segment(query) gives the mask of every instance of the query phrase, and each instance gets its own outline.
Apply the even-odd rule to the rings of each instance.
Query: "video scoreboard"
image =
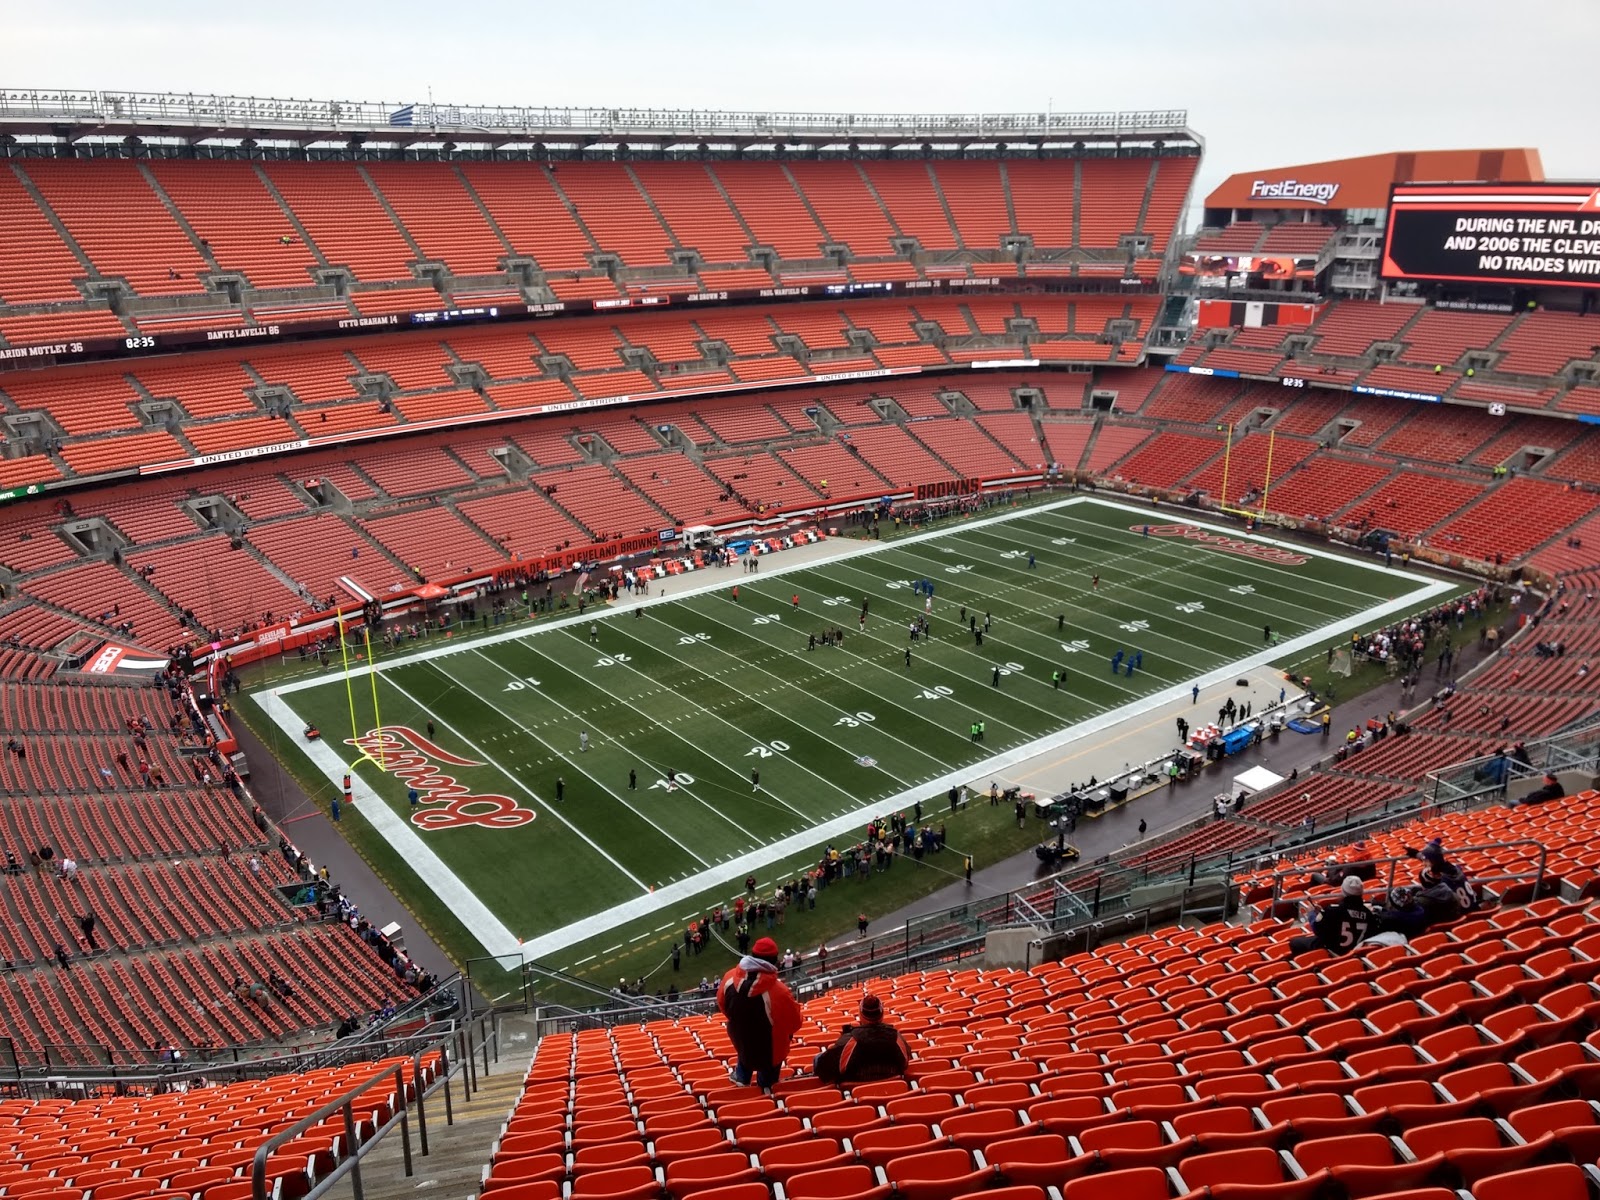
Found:
[[[1397,184],[1392,188],[1382,264],[1382,278],[1393,280],[1440,281],[1518,286],[1600,288],[1600,185],[1589,183],[1511,184]]]

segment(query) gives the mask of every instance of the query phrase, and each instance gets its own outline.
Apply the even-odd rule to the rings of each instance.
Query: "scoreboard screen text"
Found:
[[[1531,286],[1600,287],[1600,184],[1401,184],[1392,188],[1382,267],[1384,279],[1459,282]]]

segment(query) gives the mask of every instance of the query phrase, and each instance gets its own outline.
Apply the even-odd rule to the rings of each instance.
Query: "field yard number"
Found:
[[[1050,540],[1052,545],[1060,546],[1072,544],[1076,544],[1077,539],[1069,537],[1058,537]]]
[[[529,676],[521,680],[513,680],[505,686],[504,691],[519,691],[524,690],[529,687],[538,687],[542,685],[537,678]]]
[[[848,714],[840,717],[835,723],[836,726],[842,726],[850,728],[856,728],[863,724],[872,724],[876,719],[873,713],[861,711],[852,715]]]
[[[1119,628],[1130,633],[1138,633],[1146,631],[1150,629],[1150,625],[1148,621],[1141,619],[1120,624]]]
[[[944,568],[945,572],[951,574],[958,574],[970,572],[974,569],[971,564],[959,563]]]
[[[776,623],[781,623],[781,615],[774,613],[758,616],[753,619],[753,625],[760,626]]]
[[[1183,614],[1193,614],[1204,611],[1204,603],[1197,601],[1192,601],[1176,605],[1176,611]]]
[[[852,603],[851,598],[843,596],[826,597],[822,601],[823,606],[833,607],[843,605],[848,605]]]
[[[1247,595],[1254,594],[1255,590],[1252,585],[1244,584],[1228,588],[1231,593],[1242,595]]]
[[[675,778],[677,786],[682,787],[692,786],[695,782],[694,776],[685,772],[677,772]],[[666,779],[658,779],[649,786],[651,790],[657,789],[670,790],[670,787]]]
[[[1023,673],[1025,669],[1023,664],[1015,662],[1006,662],[1000,669],[1000,675],[1006,676]]]
[[[1008,560],[1020,559],[1026,557],[1026,553],[1019,550],[1009,550],[1002,552],[999,556],[1001,559]]]
[[[624,653],[619,653],[609,657],[603,657],[598,660],[596,664],[597,667],[606,667],[612,665],[625,664],[632,661],[631,656]]]
[[[757,744],[751,750],[747,752],[746,757],[770,758],[775,753],[787,753],[790,749],[789,743],[775,739],[766,744]]]
[[[917,698],[928,700],[936,700],[949,697],[953,694],[952,689],[945,685],[937,685],[930,689],[924,689],[919,693]]]
[[[1070,642],[1063,642],[1059,644],[1063,651],[1067,653],[1074,653],[1086,651],[1090,648],[1090,644],[1087,640],[1080,639]]]
[[[885,583],[886,590],[901,590],[911,587],[911,581],[905,580],[890,580]]]
[[[690,646],[711,641],[710,634],[702,632],[681,637],[677,640],[679,645]]]

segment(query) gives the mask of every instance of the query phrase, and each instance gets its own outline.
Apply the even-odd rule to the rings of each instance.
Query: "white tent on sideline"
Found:
[[[1252,794],[1267,790],[1283,782],[1285,778],[1262,766],[1255,766],[1235,776],[1232,795],[1236,796],[1241,792]]]

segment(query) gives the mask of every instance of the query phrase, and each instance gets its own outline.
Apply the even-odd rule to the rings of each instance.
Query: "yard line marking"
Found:
[[[684,716],[659,719],[641,710],[641,714],[658,729],[672,736],[691,748],[699,756],[719,767],[727,765],[709,750],[696,744],[681,734],[671,729],[668,725],[688,718]],[[679,792],[737,830],[742,840],[749,841],[751,837],[750,831],[734,819],[688,788],[682,787]],[[538,655],[557,668],[588,686],[599,687],[593,681],[586,679],[576,667],[568,664],[534,645],[530,644],[522,648],[527,652]],[[654,766],[641,757],[639,761],[659,772],[664,780],[667,769]],[[605,734],[606,739],[621,746],[621,740],[613,734]],[[774,800],[791,811],[799,812],[774,795]],[[755,801],[763,807],[775,807],[765,801]],[[616,666],[627,667],[626,663],[616,662]]]
[[[1207,591],[1194,583],[1188,584],[1188,590],[1200,593],[1202,599],[1215,606],[1205,611],[1221,620],[1248,628],[1254,628],[1254,619],[1246,620],[1229,614],[1233,610],[1243,611],[1246,607],[1227,600],[1226,581],[1238,578],[1262,582],[1261,577],[1248,575],[1241,576],[1225,571],[1212,571],[1213,561],[1237,556],[1218,553],[1197,559],[1183,557],[1180,547],[1170,544],[1158,546],[1154,543],[1166,543],[1168,539],[1151,538],[1148,542],[1141,538],[1137,541],[1146,546],[1146,553],[1114,555],[1112,561],[1145,560],[1165,560],[1166,564],[1151,571],[1137,572],[1132,580],[1111,582],[1111,587],[1138,587],[1150,584],[1154,590],[1161,589],[1173,602],[1182,602],[1182,596],[1168,588],[1162,580],[1176,571],[1194,572],[1191,578],[1215,586],[1216,591]],[[1257,593],[1276,608],[1289,608],[1313,615],[1313,625],[1327,614],[1292,601]],[[990,569],[1025,579],[1038,572],[1012,565],[1010,561],[986,559]],[[1042,562],[1057,557],[1053,548],[1048,551],[1034,551]],[[1091,572],[1104,565],[1105,559],[1098,558],[1085,562]],[[1253,639],[1227,637],[1242,645],[1256,645]],[[1014,546],[1027,547],[1029,543],[1022,541],[1011,541]],[[982,557],[981,551],[973,550],[973,557]],[[1307,581],[1301,579],[1302,592]],[[1322,587],[1326,582],[1319,580],[1317,586]],[[1086,524],[1081,522],[1074,528],[1081,528]],[[1367,601],[1373,597],[1369,594],[1363,597]],[[1001,533],[998,538],[1009,541]]]
[[[523,944],[523,960],[536,960],[602,935],[628,922],[655,916],[664,906],[680,904],[708,890],[724,886],[772,864],[787,861],[829,840],[851,832],[869,817],[879,816],[886,806],[875,801],[825,823],[773,843],[745,857],[585,917]],[[1191,683],[1177,684],[1008,750],[988,761],[931,781],[891,799],[890,807],[905,808],[917,799],[940,795],[951,786],[968,783],[973,776],[998,775],[1027,760],[1062,749],[1074,741],[1100,733],[1139,713],[1189,696]],[[1405,610],[1419,598],[1425,600],[1453,589],[1455,583],[1439,580],[1422,589],[1423,597],[1413,594],[1386,601],[1326,626],[1218,667],[1196,680],[1204,689],[1232,679],[1242,672],[1269,665],[1273,660],[1315,647],[1327,638],[1376,623]]]
[[[734,626],[723,620],[715,613],[706,612],[703,616],[734,635],[756,644],[768,647],[776,652],[769,658],[754,658],[748,660],[758,665],[765,661],[807,664],[806,673],[795,680],[790,681],[787,686],[792,687],[813,676],[819,679],[841,679],[840,672],[827,667],[817,668],[811,665],[815,661],[826,661],[810,657],[812,652],[786,648],[760,634],[753,633],[741,626]],[[903,700],[893,698],[852,678],[845,682],[890,706],[906,716],[932,726],[942,736],[950,734],[950,729],[917,709],[908,708]],[[908,676],[891,666],[887,666],[871,657],[857,653],[849,662],[853,665],[867,666],[889,677],[898,684],[905,683],[916,689],[927,687],[926,683]],[[984,715],[963,701],[953,701],[957,708],[966,708],[969,715]],[[996,719],[997,725],[1024,733],[1030,732]],[[671,628],[682,628],[662,618],[656,618]],[[781,632],[781,626],[772,626],[775,636]],[[896,649],[890,657],[899,658],[901,651]],[[874,635],[864,635],[858,632],[855,636],[873,636],[874,640],[883,641]],[[955,676],[959,682],[966,683],[965,677]],[[774,688],[769,691],[781,691],[786,689]],[[702,610],[689,609],[698,613]]]
[[[1003,648],[998,645],[994,648],[1000,653],[1000,658],[990,658],[965,642],[971,636],[955,621],[946,616],[943,621],[954,629],[962,629],[961,633],[953,636],[948,632],[939,634],[938,639],[944,646],[953,647],[957,652],[978,660],[983,665],[979,676],[967,677],[950,668],[937,668],[948,672],[967,685],[982,688],[990,686],[981,676],[988,675],[1005,661]],[[1033,703],[1012,689],[1004,692],[1007,698],[1046,716],[1051,722],[1058,722],[1063,718],[1060,713]],[[887,602],[910,612],[921,612],[920,607],[907,601],[898,600],[892,592]],[[979,713],[981,719],[994,719],[996,723],[1018,729],[1025,734],[1030,732],[996,718],[986,718],[981,709],[973,705],[973,711]],[[865,635],[887,645],[895,645],[870,629]],[[862,574],[865,569],[845,564],[846,568]],[[1046,678],[1040,681],[1048,686]]]
[[[840,552],[825,562],[798,562],[771,569],[763,573],[768,579],[799,571],[814,571],[824,578],[829,570],[839,570],[844,563],[857,570],[865,570],[870,562],[861,556],[898,551],[925,541],[944,538],[964,538],[981,528],[1017,521],[1036,522],[1049,513],[1065,510],[1069,512],[1075,505],[1089,502],[1108,508],[1134,513],[1143,518],[1149,517],[1148,511],[1106,501],[1098,498],[1076,497],[1044,505],[1021,513],[1007,513],[966,522],[958,529],[945,528],[927,531],[888,543],[864,543],[840,548]],[[478,650],[497,643],[520,639],[532,643],[534,638],[545,630],[563,628],[569,625],[595,619],[595,615],[573,615],[564,618],[546,619],[536,626],[531,623],[468,642],[464,639],[397,657],[393,660],[364,664],[351,672],[352,677],[373,670],[383,671],[393,667],[403,667],[415,662],[430,661],[468,650]],[[1308,643],[1313,646],[1319,641],[1334,635],[1337,626],[1343,626],[1342,632],[1359,626],[1364,622],[1397,612],[1428,597],[1450,589],[1453,584],[1434,582],[1386,604],[1348,616],[1329,625],[1322,626],[1276,647],[1264,648],[1255,656],[1286,657],[1294,653],[1296,646]],[[1103,709],[1101,715],[1062,730],[1056,736],[1065,739],[1060,745],[1093,732],[1093,727],[1102,720],[1115,721],[1120,714],[1161,703],[1159,694],[1139,697],[1115,710]],[[672,600],[695,597],[721,591],[729,585],[727,574],[719,573],[714,577],[709,571],[703,575],[707,582],[694,586],[684,587],[674,586]],[[1314,557],[1336,560],[1350,567],[1377,572],[1380,568],[1359,563],[1340,555],[1291,543],[1286,546],[1295,552]],[[685,879],[681,886],[686,887],[715,886],[701,883],[724,870],[743,871],[752,863],[752,857],[731,860],[715,872],[705,872]],[[276,690],[286,695],[306,688],[325,687],[336,680],[337,674],[331,677],[326,673],[319,673],[313,677],[308,669],[308,678],[280,686]],[[1189,521],[1188,524],[1267,545],[1282,545],[1272,539],[1242,534],[1230,528],[1224,528],[1199,521]],[[574,936],[576,932],[585,927],[583,922],[576,922],[561,930],[554,931],[523,951],[525,957],[538,955],[537,947],[553,938]],[[791,836],[800,839],[808,839],[807,850],[811,841],[819,843],[827,837],[827,831],[823,826]],[[1221,681],[1240,668],[1239,663],[1225,665],[1212,673]],[[297,738],[300,726],[299,722],[291,716],[289,724],[280,724],[291,739]],[[1172,556],[1178,553],[1175,547],[1162,546],[1159,550],[1153,546],[1149,548],[1150,556]],[[478,921],[466,919],[467,927],[483,941]],[[252,693],[265,710],[268,706],[268,700],[277,698],[258,693]],[[961,769],[962,773],[980,773],[986,764],[981,763]],[[856,814],[847,809],[840,809],[841,816],[848,816],[849,825],[854,825],[857,819]],[[413,850],[398,847],[414,865],[419,860]],[[861,815],[869,815],[879,810],[880,804],[875,803],[861,810]],[[413,833],[397,815],[394,822],[405,833]],[[1187,683],[1170,689],[1176,694],[1186,694],[1188,687]],[[1094,525],[1097,536],[1109,536],[1106,527]],[[1251,563],[1252,569],[1259,571],[1267,571],[1269,564]],[[1219,566],[1229,560],[1221,554],[1212,554]],[[370,806],[374,812],[384,812],[388,807],[380,802],[375,806]],[[1005,756],[988,761],[987,766],[992,770]],[[453,873],[441,863],[442,870],[454,880]],[[615,916],[623,906],[607,911]],[[613,613],[606,619],[614,619],[625,614]],[[1393,572],[1381,572],[1394,580]],[[932,790],[932,784],[925,784],[921,786]],[[388,839],[388,834],[380,828],[380,832]],[[659,689],[653,689],[651,694],[659,694]],[[597,918],[603,918],[607,914],[596,914]],[[885,641],[873,635],[876,642]],[[754,854],[759,858],[764,852],[758,852]],[[323,747],[330,754],[334,753],[329,748]],[[882,560],[887,565],[893,560]],[[672,623],[663,619],[664,625]],[[307,748],[309,754],[314,747]]]
[[[1206,565],[1205,576],[1224,590],[1228,581],[1242,581],[1288,592],[1287,597],[1274,591],[1270,598],[1274,606],[1297,609],[1319,619],[1322,611],[1297,603],[1293,597],[1304,594],[1306,580],[1285,567],[1216,550],[1207,551],[1200,547],[1186,547],[1201,552],[1197,559],[1188,559],[1183,554],[1184,544],[1168,538],[1145,538],[1129,531],[1106,527],[1068,513],[1061,518],[1071,529],[1108,546],[1121,546],[1130,540],[1145,548],[1139,552],[1114,553],[1110,561],[1123,561],[1152,558],[1169,560],[1170,565],[1149,575],[1163,575],[1176,568],[1193,568],[1197,562]],[[1348,592],[1364,602],[1371,599],[1371,594],[1328,581],[1318,580],[1317,587]],[[1228,600],[1225,593],[1217,601],[1235,610],[1248,607]],[[1028,547],[1028,542],[1018,542],[1006,536],[1007,530],[997,536],[1020,547]],[[1057,551],[1053,548],[1037,550],[1040,557],[1056,557]],[[1051,533],[1041,530],[1040,537],[1059,536],[1058,527],[1050,526]],[[1279,581],[1264,573],[1268,570],[1287,576],[1287,580]],[[1377,567],[1352,561],[1349,565],[1369,571]],[[1039,525],[1019,515],[1018,524]]]
[[[479,747],[441,714],[434,713],[433,718],[441,727],[453,733],[488,765],[507,778],[516,787],[539,805],[541,810],[551,815],[642,889],[647,889],[648,885],[630,872],[616,859],[591,838],[580,830],[552,803],[548,804],[520,779]],[[394,688],[421,712],[433,712],[393,678],[383,681],[389,686]],[[435,669],[435,673],[450,679]],[[387,805],[379,805],[387,812]],[[359,780],[359,774],[352,781]],[[320,745],[321,741],[310,744]]]
[[[810,735],[821,739],[852,758],[858,757],[846,747],[816,730],[808,728],[804,723],[789,716],[773,706],[757,700],[757,704]],[[742,660],[732,652],[720,646],[714,640],[700,644],[726,657],[734,658],[741,667],[750,667],[772,678],[781,678],[772,672],[765,670],[754,660]],[[905,746],[922,757],[929,759],[946,770],[953,769],[953,765],[944,761],[935,755],[882,730],[876,730],[878,734]],[[681,633],[686,631],[666,620],[652,615],[652,619],[661,626]],[[770,688],[763,692],[741,693],[741,699],[752,699],[756,696],[783,690],[779,688]],[[827,701],[815,700],[824,707],[834,711],[833,715],[850,715]],[[864,688],[860,689],[896,707],[901,707],[898,703],[876,692]],[[878,769],[903,786],[910,786],[907,781],[895,775],[880,765]],[[667,651],[659,651],[693,670],[700,670],[690,663]],[[648,646],[654,650],[660,650],[641,639],[634,639],[640,644]],[[727,626],[732,632],[743,633],[731,626]],[[760,644],[767,644],[756,638],[750,638]]]
[[[954,637],[948,632],[939,634],[939,639],[981,660],[986,669],[992,669],[996,662],[979,654],[975,646],[967,646],[964,641],[972,636],[967,628],[946,613],[939,618],[957,631]],[[977,597],[985,602],[986,611],[992,609],[994,599],[1028,589],[1002,587],[985,593],[976,593]],[[1065,670],[1070,674],[1075,673],[1083,676],[1085,680],[1091,680],[1098,686],[1104,683],[1104,677],[1089,670],[1068,665]],[[894,599],[894,588],[884,602],[900,607],[913,614],[920,613],[921,609],[913,602]],[[1110,636],[1070,620],[1066,627],[1082,634],[1098,637]],[[1113,680],[1110,686],[1130,697],[1137,697],[1140,693]],[[880,583],[889,582],[881,577],[866,572],[865,568],[848,564],[843,564],[847,569],[866,574]],[[1054,659],[1062,657],[1058,654],[1054,656],[1041,655],[1049,667],[1060,667]],[[1002,635],[1002,645],[1005,630],[1027,628],[1019,625],[1004,625]],[[866,635],[885,642],[874,630],[869,630]],[[1042,613],[1046,611],[1041,609],[1023,609],[1024,612]],[[971,597],[957,597],[957,605],[963,598],[971,601]],[[967,677],[958,675],[965,682]],[[891,646],[896,643],[886,642]]]
[[[1026,593],[1034,590],[1026,586],[1002,586],[983,593],[976,593],[985,603],[986,608],[992,607],[992,601],[1021,592]],[[1019,612],[1047,614],[1052,608],[1059,612],[1075,598],[1087,601],[1094,593],[1083,590],[1072,590],[1064,604],[1044,607],[1020,606]],[[1069,627],[1086,634],[1101,635],[1092,627],[1069,621]],[[1142,557],[1134,554],[1115,554],[1101,561],[1116,561]],[[890,596],[890,603],[901,603],[914,611],[917,607],[909,601],[896,601]],[[830,561],[826,561],[818,566],[819,573],[825,573],[828,567],[835,565]],[[885,583],[891,582],[890,578],[871,573],[871,577]],[[1101,676],[1081,671],[1080,673],[1101,683]],[[867,571],[865,566],[845,563],[844,565],[860,571]],[[962,586],[959,582],[943,581],[946,588]],[[964,530],[951,531],[952,539],[962,537]],[[1117,684],[1112,685],[1130,695],[1138,694]],[[1112,614],[1095,614],[1103,615],[1109,620]],[[899,568],[896,570],[910,570],[913,568]]]
[[[1090,504],[1133,514],[1143,521],[1152,516],[1149,510],[1097,495],[1076,495],[1026,509],[967,520],[958,529],[944,528],[927,530],[887,542],[862,542],[843,546],[824,563],[831,565],[864,556],[876,555],[1013,521],[1035,519],[1043,514]],[[544,631],[597,620],[617,619],[622,611],[642,603],[662,602],[665,598],[657,596],[623,603],[605,612],[574,613],[544,620],[542,624],[521,626],[412,652],[378,662],[351,666],[350,678],[360,678],[375,670],[381,672],[497,644],[532,637]],[[1183,523],[1198,528],[1387,575],[1394,573],[1335,552],[1250,533],[1198,519],[1187,519]],[[709,594],[731,586],[726,581],[730,576],[712,568],[703,573],[717,576],[702,583],[678,586],[668,602]],[[781,563],[766,569],[752,579],[776,578],[797,572],[820,569],[821,562]],[[324,685],[338,677],[320,673],[313,677],[280,684],[275,690],[284,695]]]
[[[1070,589],[1068,597],[1058,604],[1044,607],[1026,606],[1021,608],[1021,612],[1048,615],[1051,610],[1076,617],[1085,616],[1107,622],[1117,622],[1115,613],[1104,611],[1109,605],[1135,607],[1127,601],[1086,589]],[[1193,569],[1196,561],[1180,556],[1172,562],[1153,571],[1133,572],[1133,578],[1112,586],[1136,588],[1173,572]],[[975,594],[985,608],[992,607],[990,601],[1020,592],[1026,593],[1033,590],[1025,584],[1012,587],[1002,587],[983,592],[970,592],[966,595],[957,594],[958,601]],[[1074,619],[1067,622],[1066,628],[1091,636],[1116,638],[1116,634],[1103,632],[1093,625]],[[1101,556],[1088,569],[1111,562],[1139,561],[1148,558],[1144,554],[1128,552]],[[1025,581],[1034,573],[986,559],[986,565],[996,570],[1017,575]],[[1179,663],[1187,671],[1197,666],[1178,655],[1171,655],[1166,661]],[[954,581],[946,581],[941,585],[947,588],[972,588],[971,584],[963,585],[959,577]],[[1151,636],[1185,644],[1182,639],[1150,630]],[[1246,639],[1226,638],[1243,647],[1253,647],[1259,643]],[[849,569],[866,572],[866,566],[861,564],[846,564]],[[1219,609],[1208,610],[1224,620],[1231,620]],[[1329,614],[1321,613],[1314,624],[1320,625],[1325,622]],[[890,603],[903,603],[914,610],[916,605],[896,600],[891,596]],[[973,557],[983,557],[979,550],[969,550]],[[1112,684],[1120,690],[1135,694],[1119,684]],[[1084,607],[1073,608],[1074,599]],[[962,535],[958,530],[952,537],[958,538]],[[1053,666],[1054,656],[1046,656]],[[1152,669],[1159,679],[1162,675]],[[1099,680],[1098,674],[1089,676]],[[1073,669],[1069,666],[1067,670],[1070,674]]]
[[[644,811],[580,766],[574,758],[561,752],[548,742],[544,742],[570,768],[583,774],[624,807],[632,811],[645,822],[703,866],[711,865],[705,859],[665,828],[649,817]],[[479,695],[478,699],[513,724],[537,738],[522,722],[485,696]],[[475,648],[474,653],[511,678],[518,678],[517,674]],[[575,716],[573,710],[545,692],[540,693],[544,700]],[[603,741],[615,742],[614,738],[603,730],[597,729],[596,736]],[[443,675],[442,671],[430,664],[430,668]]]
[[[742,736],[746,736],[740,728],[724,718],[717,715],[704,705],[679,692],[678,698],[688,703],[713,720],[726,726]],[[849,794],[843,786],[835,784],[801,764],[795,763],[804,771],[820,781],[824,786],[849,796]],[[746,777],[741,767],[720,761],[697,746],[697,752],[704,754],[726,768],[739,778],[742,785]],[[771,798],[780,805],[805,820],[811,820],[811,815],[795,807],[774,794]],[[630,663],[619,662],[615,665],[642,678],[650,678]],[[695,745],[690,740],[675,732],[669,731],[686,744]],[[535,651],[553,662],[558,661],[541,651]],[[670,658],[676,658],[670,652],[660,651]]]

